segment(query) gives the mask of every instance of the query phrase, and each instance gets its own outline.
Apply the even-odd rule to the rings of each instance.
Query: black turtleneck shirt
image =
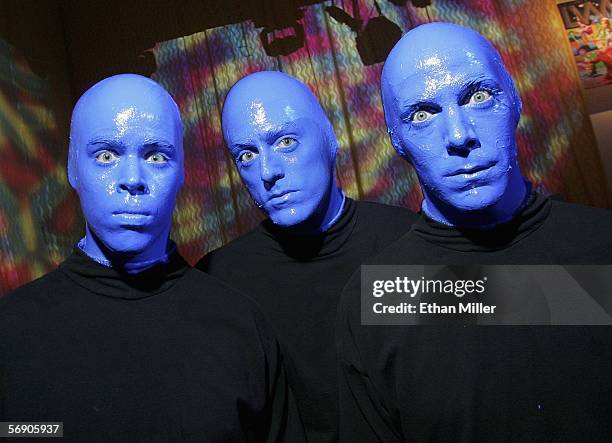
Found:
[[[319,235],[294,236],[266,220],[251,232],[208,254],[196,266],[218,277],[256,299],[275,331],[286,359],[289,383],[294,393],[309,442],[337,441],[337,363],[333,338],[337,305],[343,285],[364,259],[376,253],[408,230],[416,215],[406,209],[367,202],[356,202],[347,198],[342,215],[329,230]]]
[[[0,421],[64,421],[64,438],[70,441],[203,441],[211,442],[274,441],[295,441],[302,432],[288,389],[278,345],[254,303],[216,279],[189,267],[176,252],[167,264],[157,265],[135,276],[130,276],[95,262],[77,248],[74,253],[54,271],[0,298]]]
[[[361,326],[360,271],[356,271],[344,290],[339,307],[337,338],[340,361],[340,392],[341,442],[449,441],[612,441],[612,328],[605,326],[487,326],[469,325]],[[377,265],[583,264],[612,264],[612,212],[555,201],[532,194],[524,210],[510,222],[489,230],[461,230],[438,223],[422,215],[409,232],[364,264]]]

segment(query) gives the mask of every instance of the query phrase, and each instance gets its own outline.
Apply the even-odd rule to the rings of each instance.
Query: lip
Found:
[[[273,193],[268,199],[268,204],[273,205],[271,206],[279,207],[284,205],[291,201],[293,195],[297,192],[293,190],[286,190],[288,191],[277,192]]]
[[[146,212],[130,211],[116,211],[112,213],[113,219],[120,221],[122,225],[139,225],[144,224],[149,222],[152,217],[150,213]]]
[[[297,191],[291,190],[285,190],[287,191],[276,192],[271,195],[268,200],[270,201],[275,200],[282,200],[283,198],[288,196],[288,195],[293,193]]]
[[[493,162],[486,163],[481,165],[473,165],[469,164],[455,171],[445,175],[447,177],[453,177],[465,175],[471,175],[473,176],[477,174],[488,170],[494,166],[497,162],[493,161]]]

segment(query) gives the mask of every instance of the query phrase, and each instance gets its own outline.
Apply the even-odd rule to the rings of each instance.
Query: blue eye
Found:
[[[490,91],[484,90],[478,90],[471,95],[468,101],[468,104],[480,104],[485,102],[491,99],[492,95]]]
[[[104,150],[97,154],[95,158],[97,163],[105,164],[109,164],[113,163],[118,160],[118,156],[114,153],[110,151]]]
[[[278,147],[283,148],[287,148],[292,146],[296,144],[297,142],[296,138],[290,137],[282,137],[277,144]]]
[[[168,162],[168,158],[163,154],[159,152],[155,152],[146,156],[146,160],[148,163],[159,164],[164,164]]]

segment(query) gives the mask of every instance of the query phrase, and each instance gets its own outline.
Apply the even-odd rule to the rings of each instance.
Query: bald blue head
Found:
[[[87,224],[82,247],[87,254],[101,262],[133,263],[154,260],[166,252],[176,195],[184,181],[182,127],[179,110],[175,102],[161,86],[148,78],[132,74],[121,74],[102,80],[85,92],[78,101],[72,114],[68,167],[69,182],[78,194]]]
[[[224,104],[222,116],[223,135],[241,177],[253,199],[269,216],[274,223],[284,228],[293,228],[308,232],[324,230],[333,223],[341,208],[342,196],[335,182],[335,161],[338,147],[331,123],[313,93],[300,81],[286,74],[275,71],[264,71],[252,74],[241,79],[229,91]]]
[[[515,131],[520,117],[521,102],[513,82],[497,51],[482,35],[468,28],[448,23],[431,23],[415,28],[402,37],[392,50],[384,66],[381,78],[382,96],[386,122],[393,147],[415,167],[424,195],[422,209],[429,216],[446,224],[464,226],[478,226],[493,225],[507,220],[515,214],[524,199],[526,186],[518,164]]]

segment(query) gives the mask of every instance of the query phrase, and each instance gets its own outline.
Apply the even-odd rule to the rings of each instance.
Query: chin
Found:
[[[275,225],[285,228],[289,228],[297,225],[307,220],[313,211],[309,211],[302,205],[294,205],[279,209],[273,209],[268,213],[270,218]]]
[[[502,187],[487,185],[485,186],[480,186],[460,192],[455,193],[451,198],[445,199],[449,205],[464,211],[474,211],[483,210],[492,207],[500,201],[504,193]]]
[[[109,239],[101,238],[104,245],[115,254],[129,256],[140,255],[148,249],[153,241],[153,234],[134,231],[126,231],[119,233],[114,233]]]

